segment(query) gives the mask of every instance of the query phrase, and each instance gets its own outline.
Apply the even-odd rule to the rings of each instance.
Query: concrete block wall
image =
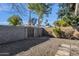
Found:
[[[24,27],[20,27],[10,26],[1,26],[0,29],[0,44],[3,43],[9,42],[12,41],[20,40],[25,38],[25,34],[24,29],[25,31]]]
[[[42,36],[42,32],[43,34],[42,30],[43,32],[42,28],[34,28],[34,37]]]
[[[38,37],[38,28],[35,27],[34,30],[34,37]]]
[[[38,36],[39,32],[38,34],[38,28],[31,27],[17,26],[0,26],[0,44],[14,41],[26,39],[29,37],[38,37],[39,35]],[[41,32],[40,31],[40,33],[41,33]]]

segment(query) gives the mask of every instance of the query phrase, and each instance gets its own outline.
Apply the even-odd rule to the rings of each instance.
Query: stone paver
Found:
[[[58,50],[58,51],[55,56],[69,56],[69,52],[68,52],[64,50],[62,51],[63,50]]]
[[[66,44],[61,44],[61,47],[70,48],[70,45]]]
[[[71,50],[71,55],[72,57],[73,55],[78,56],[79,54],[79,47],[78,47],[75,45],[71,45],[71,49],[70,48],[70,45],[66,44],[62,44],[58,49],[57,54],[56,52],[55,56],[69,56],[70,54],[70,50]]]

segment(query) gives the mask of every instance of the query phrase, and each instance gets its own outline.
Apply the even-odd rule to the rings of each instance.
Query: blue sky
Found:
[[[21,11],[18,12],[21,12],[21,13],[18,13],[17,10],[14,7],[12,8],[12,4],[8,4],[8,3],[5,4],[4,3],[2,4],[2,3],[0,4],[0,25],[8,25],[8,22],[7,21],[10,16],[12,16],[12,15],[19,15],[23,19],[23,23],[24,25],[28,23],[28,19],[29,19],[29,14],[28,14],[29,12],[28,12],[27,4],[22,4],[22,6],[25,6],[23,8],[21,8]],[[45,20],[48,19],[48,22],[52,25],[54,21],[57,20],[57,12],[58,12],[59,8],[58,8],[58,4],[55,4],[52,6],[52,13],[51,14],[49,14],[49,17],[45,17],[43,19],[42,25],[44,25]],[[37,17],[37,15],[33,14],[32,17]],[[16,4],[16,5],[19,5],[19,4]],[[21,6],[18,6],[21,7]],[[26,9],[25,9],[26,8]],[[23,14],[22,13],[23,13]]]

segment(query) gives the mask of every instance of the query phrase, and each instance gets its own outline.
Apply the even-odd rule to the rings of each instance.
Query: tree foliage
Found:
[[[61,18],[66,15],[69,16],[74,14],[75,10],[75,3],[62,3],[60,4],[59,5],[59,9],[58,14],[58,18]]]
[[[37,19],[35,18],[31,18],[30,23],[30,25],[35,25],[37,21]]]
[[[12,25],[16,26],[17,25],[21,25],[22,24],[22,20],[19,16],[15,15],[11,16],[8,20],[9,24]]]
[[[30,3],[29,5],[28,3],[28,8],[32,11],[36,13],[38,16],[38,27],[41,25],[42,19],[44,15],[48,15],[50,13],[51,7],[50,9],[51,4],[39,3]]]
[[[56,26],[63,27],[69,26],[71,25],[64,20],[65,19],[61,19],[54,22],[55,27]]]
[[[72,26],[79,26],[79,16],[70,16],[68,17]]]
[[[46,18],[45,25],[46,26],[52,27],[51,26],[47,19]]]
[[[39,3],[30,3],[29,5],[28,3],[28,8],[33,11],[37,13],[39,15],[48,14],[50,11],[50,6],[51,4]]]
[[[74,15],[70,16],[63,16],[63,18],[54,22],[54,25],[59,26],[71,26],[76,27],[74,26],[79,26],[79,16],[75,16]]]
[[[59,25],[60,24],[67,24],[73,26],[79,26],[79,16],[75,15],[76,6],[75,8],[76,4],[77,3],[61,3],[63,4],[59,4],[58,19],[59,18],[64,20],[62,21],[63,20],[54,22]],[[65,22],[64,23],[64,21],[65,21]]]

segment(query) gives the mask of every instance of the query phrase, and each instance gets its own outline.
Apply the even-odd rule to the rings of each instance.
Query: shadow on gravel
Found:
[[[6,56],[4,55],[9,56],[14,55],[22,51],[25,51],[34,46],[46,41],[49,40],[49,37],[42,37],[40,38],[31,38],[18,41],[8,43],[2,44],[0,44],[0,56]]]

